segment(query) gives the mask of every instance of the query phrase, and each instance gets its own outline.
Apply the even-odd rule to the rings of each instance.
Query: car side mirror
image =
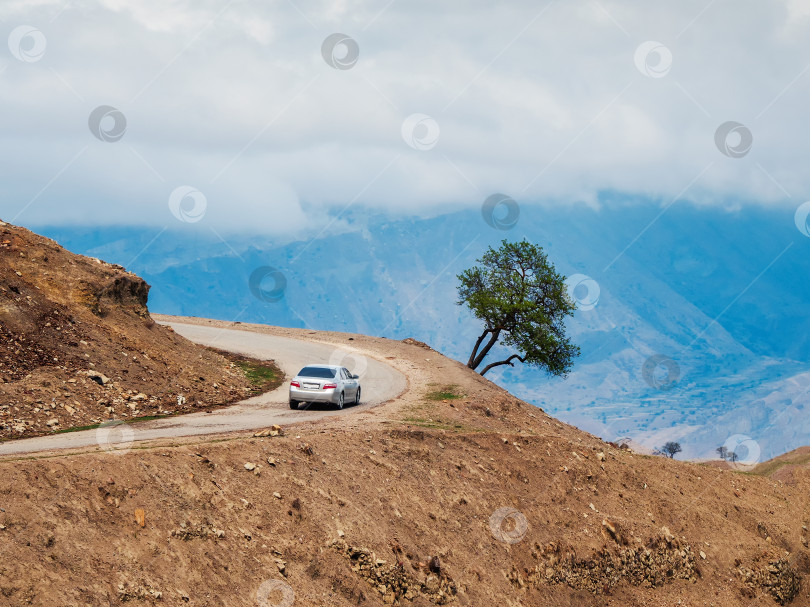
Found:
[[[351,379],[359,379],[359,375],[355,374],[351,376]]]

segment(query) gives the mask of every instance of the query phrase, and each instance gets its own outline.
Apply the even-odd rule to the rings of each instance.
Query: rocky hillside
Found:
[[[796,467],[788,484],[742,471],[643,455],[607,442],[560,422],[415,340],[401,342],[354,335],[222,323],[234,328],[352,347],[387,362],[409,376],[409,388],[394,401],[360,412],[350,408],[322,421],[260,432],[148,444],[126,452],[46,454],[35,460],[4,458],[0,464],[0,604],[53,606],[192,605],[209,607],[376,606],[429,607],[434,605],[715,607],[809,605],[810,470]]]
[[[72,254],[53,242],[29,231],[0,221],[0,439],[37,435],[61,429],[97,423],[113,418],[120,419],[185,410],[228,402],[243,397],[248,386],[243,374],[220,356],[204,350],[151,321],[147,305],[149,285],[120,266]]]

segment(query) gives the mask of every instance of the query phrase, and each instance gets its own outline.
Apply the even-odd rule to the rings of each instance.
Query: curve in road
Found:
[[[242,401],[237,404],[210,412],[203,412],[129,424],[114,422],[96,429],[11,441],[0,444],[0,456],[96,446],[103,450],[122,450],[139,441],[250,430],[269,427],[274,424],[288,424],[315,420],[334,415],[345,415],[364,410],[396,397],[407,388],[407,380],[401,373],[355,348],[311,342],[245,331],[179,323],[167,323],[179,334],[194,342],[256,358],[274,360],[288,378],[293,376],[308,363],[339,364],[360,375],[363,399],[359,407],[350,406],[340,410],[318,405],[305,410],[290,410],[288,404],[288,385],[286,381],[276,390]]]

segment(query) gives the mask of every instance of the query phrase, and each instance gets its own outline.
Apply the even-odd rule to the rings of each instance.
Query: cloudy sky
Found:
[[[523,203],[598,204],[600,192],[666,205],[676,198],[732,208],[741,204],[797,205],[810,198],[806,107],[810,85],[810,4],[804,0],[723,0],[510,2],[398,0],[325,2],[294,0],[2,0],[0,30],[9,43],[0,52],[3,187],[0,194],[0,219],[22,224],[131,224],[164,226],[176,222],[203,222],[229,229],[289,233],[350,208],[362,212],[423,216],[460,207],[477,208],[492,193],[502,192]]]

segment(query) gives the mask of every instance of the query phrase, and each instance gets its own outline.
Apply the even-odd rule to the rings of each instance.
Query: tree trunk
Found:
[[[473,352],[475,358],[471,357],[471,365],[469,362],[467,366],[474,370],[478,367],[498,340],[501,330],[502,329],[487,329],[479,339],[479,343],[476,346],[476,351]],[[490,338],[480,351],[476,353],[478,349],[478,346],[483,339],[489,332]]]

